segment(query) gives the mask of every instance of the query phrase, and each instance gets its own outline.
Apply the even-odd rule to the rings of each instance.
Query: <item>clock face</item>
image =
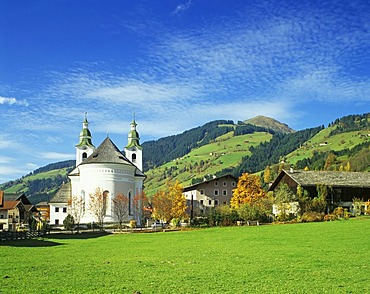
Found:
[[[83,145],[82,150],[87,150],[87,148],[88,147],[84,146]]]
[[[132,151],[136,151],[136,147],[134,147],[133,146]]]

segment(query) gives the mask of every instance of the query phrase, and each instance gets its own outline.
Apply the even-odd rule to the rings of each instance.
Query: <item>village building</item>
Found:
[[[105,205],[105,215],[104,222],[115,222],[113,200],[120,193],[128,198],[127,220],[136,220],[140,223],[141,215],[141,210],[133,207],[140,204],[134,202],[134,196],[142,194],[145,176],[142,171],[142,147],[139,141],[139,134],[136,129],[135,117],[131,123],[131,128],[128,135],[128,143],[121,152],[108,136],[97,148],[93,145],[91,132],[88,127],[88,122],[85,114],[82,131],[80,133],[79,142],[76,146],[76,166],[68,175],[70,182],[63,184],[56,194],[50,202],[50,225],[62,225],[65,218],[68,214],[70,207],[68,201],[76,196],[84,200],[84,215],[79,223],[92,223],[97,221],[90,209],[90,196],[99,188],[106,200]]]
[[[283,169],[268,189],[273,192],[282,182],[288,185],[292,192],[296,193],[298,186],[300,186],[307,191],[312,198],[317,197],[318,196],[317,185],[323,185],[328,187],[328,194],[326,198],[327,202],[327,212],[329,213],[338,206],[352,210],[352,206],[354,199],[360,199],[367,202],[370,198],[370,172],[352,172],[330,171],[315,171],[295,170],[291,169],[288,171]]]
[[[17,227],[23,224],[28,224],[32,217],[38,218],[38,212],[36,208],[29,200],[24,193],[5,193],[1,190],[0,197],[0,204],[2,201],[2,206],[0,206],[0,230],[15,231]]]
[[[237,182],[237,178],[231,175],[225,175],[220,177],[214,177],[209,180],[204,180],[203,182],[190,186],[184,188],[183,193],[187,201],[187,213],[191,216],[198,216],[207,215],[211,210],[211,209],[220,205],[229,205],[233,194],[233,191],[236,187]]]

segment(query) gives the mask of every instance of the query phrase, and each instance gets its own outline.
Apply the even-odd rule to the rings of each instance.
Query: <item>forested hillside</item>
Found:
[[[295,132],[285,125],[269,118],[259,117],[257,125],[249,124],[251,120],[235,124],[229,120],[221,120],[210,122],[202,126],[188,130],[183,133],[143,143],[144,166],[147,177],[145,184],[145,192],[150,196],[169,179],[177,179],[185,186],[196,183],[212,175],[219,175],[231,173],[239,177],[243,172],[260,173],[270,168],[272,177],[276,175],[279,170],[290,166],[299,169],[307,168],[311,170],[340,170],[344,168],[354,171],[370,171],[370,113],[360,115],[351,115],[343,117],[329,123],[327,129],[323,126],[308,129]],[[75,166],[75,160],[70,160],[51,164],[38,169],[19,179],[0,185],[0,189],[9,192],[24,192],[34,204],[51,198],[63,181],[67,181],[67,174]]]
[[[216,138],[234,129],[234,125],[233,121],[223,120],[220,120],[211,122],[199,127],[189,130],[177,135],[170,136],[154,141],[143,142],[142,146],[144,151],[143,154],[143,167],[144,171],[161,165],[164,163],[185,155],[190,152],[190,150],[196,147],[205,145]],[[223,128],[219,126],[223,124]]]

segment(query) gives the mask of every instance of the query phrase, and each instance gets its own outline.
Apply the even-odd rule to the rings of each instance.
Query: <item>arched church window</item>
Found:
[[[132,156],[132,162],[136,162],[136,158],[137,158],[135,153],[133,153]]]
[[[83,152],[82,157],[83,162],[87,157],[87,153],[85,152]]]
[[[80,192],[81,198],[85,201],[86,201],[85,196],[85,191],[83,190],[81,190],[81,194]]]

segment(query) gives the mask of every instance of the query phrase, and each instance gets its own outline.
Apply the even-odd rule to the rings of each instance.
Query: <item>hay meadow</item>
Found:
[[[366,219],[316,223],[271,225],[248,227],[238,227],[210,228],[171,232],[115,234],[84,233],[71,235],[61,234],[52,234],[40,239],[0,242],[0,254],[1,268],[0,293],[133,293],[137,291],[143,293],[370,293],[370,219]]]

